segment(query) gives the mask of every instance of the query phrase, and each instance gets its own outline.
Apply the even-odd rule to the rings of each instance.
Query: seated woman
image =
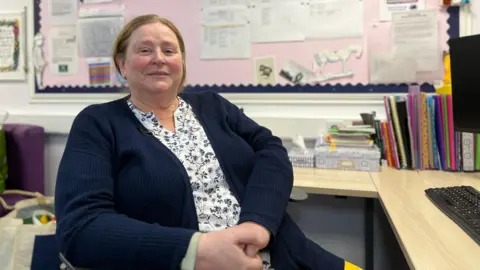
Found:
[[[130,94],[118,100],[102,104],[90,105],[78,114],[73,123],[59,169],[55,195],[58,240],[61,253],[75,266],[94,269],[340,269],[356,267],[326,251],[307,238],[286,213],[286,208],[293,183],[293,170],[281,140],[243,114],[237,107],[219,95],[211,92],[197,93],[182,93],[186,75],[184,42],[177,28],[169,20],[153,15],[135,17],[123,29],[115,42],[113,58],[117,69],[128,82]]]

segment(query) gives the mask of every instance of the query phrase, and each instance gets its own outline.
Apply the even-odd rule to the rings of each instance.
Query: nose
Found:
[[[156,50],[156,52],[154,54],[152,61],[155,63],[164,63],[162,64],[166,63],[166,57],[164,53],[160,50]]]

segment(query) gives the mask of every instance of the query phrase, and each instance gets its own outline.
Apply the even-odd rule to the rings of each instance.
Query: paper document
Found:
[[[255,58],[254,60],[255,80],[255,84],[260,85],[277,85],[276,74],[275,59],[272,55],[268,57],[263,57]]]
[[[247,24],[249,19],[247,7],[239,6],[230,6],[226,7],[211,7],[202,9],[201,16],[201,24],[204,26],[223,26],[242,25]]]
[[[273,4],[258,4],[252,9],[250,15],[251,25],[252,42],[272,42],[295,41],[300,41],[306,39],[303,30],[305,27],[305,23],[304,19],[306,18],[308,9],[299,2],[294,2],[284,3],[280,2]]]
[[[124,6],[122,5],[118,7],[105,9],[106,8],[89,8],[91,7],[85,8],[80,8],[78,14],[79,19],[85,18],[89,18],[102,17],[102,18],[107,17],[123,17],[124,13]]]
[[[53,25],[72,25],[76,24],[77,20],[78,8],[78,1],[53,0],[48,0],[48,11],[49,23]]]
[[[412,58],[416,59],[417,67],[417,71],[435,71],[439,69],[442,61],[442,55],[439,43],[436,10],[430,10],[403,12],[396,12],[392,14],[393,46],[397,54],[402,55],[407,58]]]
[[[417,67],[415,59],[396,55],[393,51],[388,53],[380,53],[372,55],[370,59],[370,83],[382,84],[401,83],[409,83],[416,82],[416,73]]]
[[[78,72],[78,51],[76,31],[76,26],[62,26],[58,27],[53,27],[49,29],[48,40],[49,49],[48,52],[49,73],[56,75],[71,75]]]
[[[392,17],[391,16],[393,12],[403,11],[418,10],[423,10],[425,6],[425,0],[379,0],[380,21],[390,21]]]
[[[238,26],[227,26],[225,27],[221,26],[215,27],[217,26],[202,27],[201,50],[200,59],[231,59],[250,58],[251,52],[250,45],[250,29],[248,25],[240,25]]]
[[[307,31],[307,38],[329,39],[336,38],[344,38],[359,37],[363,36],[364,22],[364,2],[360,0],[312,0],[308,8],[307,26],[305,28]]]
[[[266,4],[283,3],[287,2],[292,3],[302,3],[307,2],[309,1],[299,0],[248,0],[248,3],[252,6],[256,7],[256,5],[261,4]]]
[[[104,17],[106,18],[97,17],[95,18],[81,18],[78,23],[80,39],[80,47],[83,57],[87,58],[92,57],[111,57],[114,42],[124,23],[123,17]]]
[[[246,6],[248,4],[248,0],[200,0],[202,1],[202,5],[203,7],[216,6],[235,5],[242,5]]]
[[[217,7],[203,8],[201,16],[201,50],[200,59],[224,59],[249,58],[251,53],[251,48],[250,28],[248,24],[248,11],[246,7],[236,6],[230,6],[226,7]]]
[[[102,3],[107,3],[115,1],[113,0],[83,0],[83,3],[86,4]]]

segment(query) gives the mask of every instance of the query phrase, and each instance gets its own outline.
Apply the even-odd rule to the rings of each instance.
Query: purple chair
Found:
[[[6,190],[19,190],[31,192],[38,192],[44,195],[44,145],[45,135],[44,128],[39,126],[26,124],[5,124],[4,129],[6,133],[8,173],[8,177],[6,181]],[[12,194],[0,194],[7,204],[11,206],[21,200],[28,198],[27,196]],[[6,215],[9,211],[0,205],[0,217]]]

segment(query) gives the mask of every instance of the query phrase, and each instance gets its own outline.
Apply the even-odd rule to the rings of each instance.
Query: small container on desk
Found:
[[[344,147],[346,148],[338,147],[334,148],[329,146],[317,146],[315,149],[315,168],[342,170],[363,171],[380,172],[380,158],[381,156],[380,151],[377,146],[366,148],[352,148]]]
[[[315,166],[315,153],[313,149],[291,149],[293,150],[289,150],[288,155],[293,167],[300,168],[314,168]]]

